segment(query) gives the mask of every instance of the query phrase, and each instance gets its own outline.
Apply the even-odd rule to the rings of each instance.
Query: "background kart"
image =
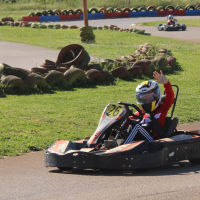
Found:
[[[100,119],[99,125],[93,135],[82,140],[73,142],[62,140],[57,140],[45,153],[45,167],[56,167],[63,171],[72,169],[74,167],[86,169],[86,168],[95,169],[141,169],[161,166],[175,163],[175,162],[188,159],[191,163],[200,163],[200,135],[198,130],[194,131],[177,131],[176,127],[178,123],[178,117],[172,118],[178,94],[178,88],[175,84],[174,86],[177,90],[173,106],[171,112],[171,116],[166,118],[165,124],[163,128],[165,134],[164,138],[150,142],[143,140],[137,141],[127,144],[123,144],[123,140],[127,133],[124,127],[126,120],[129,120],[128,116],[133,114],[131,108],[133,108],[140,112],[137,122],[138,123],[143,119],[140,109],[136,106],[137,105],[119,102],[118,104],[108,104],[104,110]],[[144,124],[143,126],[148,126],[148,124]]]
[[[181,24],[181,25],[177,23],[176,19],[175,22],[175,24],[174,25],[162,24],[158,24],[157,29],[160,31],[179,31],[180,30],[185,31],[186,29],[186,25],[185,24]]]

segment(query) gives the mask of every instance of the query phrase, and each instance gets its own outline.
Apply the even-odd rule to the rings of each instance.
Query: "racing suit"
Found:
[[[166,115],[167,117],[167,113],[173,103],[174,99],[174,93],[170,82],[168,80],[168,83],[163,85],[165,89],[165,94],[166,96],[164,100],[153,112],[154,117],[157,119],[161,126],[162,127],[164,126]],[[158,133],[154,132],[153,136],[153,138],[151,136],[150,135],[143,127],[138,124],[136,124],[128,137],[125,141],[124,144],[131,142],[138,132],[140,132],[148,141],[152,141],[155,139],[153,139],[154,138],[158,138],[159,137]],[[143,114],[144,114],[143,119],[140,123],[140,124],[144,123],[148,123],[152,121],[151,120],[148,115],[141,110]],[[128,127],[130,124],[131,123],[127,120],[125,127]],[[138,116],[140,115],[139,112],[133,113]],[[137,119],[133,116],[128,117],[130,118],[133,119]]]
[[[176,23],[172,20],[168,20],[167,23],[169,25],[174,25]]]

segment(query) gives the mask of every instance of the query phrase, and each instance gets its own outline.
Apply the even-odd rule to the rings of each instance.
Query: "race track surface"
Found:
[[[180,162],[175,165],[152,169],[143,172],[125,171],[105,171],[81,170],[75,169],[72,171],[62,173],[55,168],[44,168],[44,151],[39,151],[16,157],[8,157],[4,159],[0,159],[0,200],[8,200],[17,199],[24,200],[28,199],[33,200],[62,200],[60,199],[75,200],[80,199],[87,200],[96,199],[123,200],[142,199],[140,200],[183,199],[199,199],[200,192],[199,188],[200,182],[200,166],[191,164],[187,161]],[[49,50],[44,48],[30,46],[30,45],[17,44],[0,41],[0,55],[0,63],[6,63],[16,67],[22,67],[28,69],[40,65],[44,59],[56,60],[58,51]],[[155,21],[164,19],[148,18],[135,19],[96,20],[90,21],[90,25],[97,24],[102,21],[102,25],[106,25],[113,24],[122,27],[132,27],[131,24],[139,22],[138,20]],[[193,130],[200,129],[200,123],[196,122],[189,124],[183,124],[178,127],[179,130]],[[194,39],[193,35],[195,30],[188,28],[188,31],[180,32],[179,39],[183,37],[186,42],[188,38],[187,32]],[[152,31],[152,35],[157,34],[163,34],[163,32],[155,31],[151,26],[146,32]],[[173,32],[169,37],[175,38],[177,34]],[[70,22],[64,22],[72,25],[78,23]],[[198,28],[195,32],[199,32]],[[197,37],[200,43],[200,38]]]

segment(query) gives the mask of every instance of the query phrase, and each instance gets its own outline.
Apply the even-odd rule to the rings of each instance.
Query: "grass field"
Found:
[[[93,85],[82,88],[74,88],[64,91],[55,91],[51,93],[46,93],[30,95],[8,95],[4,98],[0,98],[1,105],[0,116],[1,121],[0,128],[0,156],[13,155],[19,155],[34,150],[38,150],[45,149],[58,138],[71,140],[80,139],[92,135],[98,123],[101,114],[105,106],[109,103],[114,103],[120,101],[135,103],[134,89],[142,81],[151,78],[143,76],[139,79],[135,79],[131,81],[116,79],[115,84],[98,86]],[[106,30],[95,30],[96,40],[96,44],[81,44],[78,30],[47,30],[1,26],[0,29],[0,40],[5,41],[29,44],[57,50],[68,44],[75,43],[83,45],[90,55],[98,57],[115,59],[134,53],[138,46],[147,42],[159,48],[165,48],[172,51],[173,56],[177,58],[178,64],[182,67],[182,71],[178,71],[174,74],[166,74],[172,84],[176,84],[180,87],[180,91],[177,104],[174,115],[179,117],[180,124],[189,122],[198,121],[200,118],[200,111],[199,104],[200,92],[199,87],[200,81],[199,64],[200,44],[193,44],[185,42],[150,36],[145,36],[128,33],[124,33]]]

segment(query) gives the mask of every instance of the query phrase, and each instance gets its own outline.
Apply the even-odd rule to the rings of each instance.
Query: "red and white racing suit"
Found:
[[[174,99],[174,93],[170,82],[167,82],[169,83],[163,85],[165,89],[165,94],[166,96],[164,100],[153,112],[154,117],[157,119],[161,126],[162,128],[164,125],[167,114],[168,111],[173,103]],[[136,134],[138,133],[138,130],[148,141],[152,141],[154,140],[144,128],[138,124],[133,128],[133,130],[132,131],[124,143],[125,144],[131,142]],[[140,123],[146,123],[151,122],[151,119],[141,110],[143,114],[144,114],[143,119]],[[154,132],[154,138],[158,138],[158,133]],[[125,125],[126,128],[130,123],[128,120]],[[139,116],[140,115],[139,112],[134,113],[134,114]],[[133,116],[128,117],[130,118],[133,119],[137,119]]]
[[[170,20],[168,20],[167,23],[169,25],[174,25],[176,23],[174,21]]]

